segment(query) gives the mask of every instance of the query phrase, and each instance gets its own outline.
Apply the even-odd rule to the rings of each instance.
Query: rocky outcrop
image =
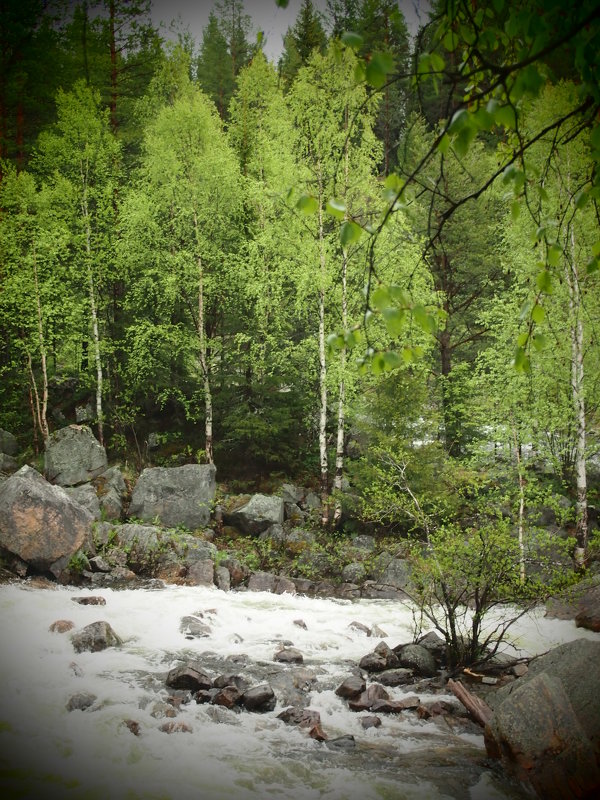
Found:
[[[0,547],[21,559],[39,572],[50,572],[58,579],[66,568],[71,557],[83,546],[85,541],[90,538],[93,519],[90,513],[78,503],[73,501],[62,488],[50,484],[35,470],[28,466],[24,466],[0,485]]]
[[[490,756],[501,759],[505,769],[521,780],[530,783],[540,797],[556,800],[594,796],[600,788],[600,675],[594,667],[600,661],[600,642],[581,639],[561,646],[530,662],[528,673],[511,684],[498,690],[490,699],[494,710],[485,730],[486,748]]]
[[[600,583],[586,590],[579,599],[575,618],[576,626],[590,630],[600,632]]]
[[[46,445],[44,470],[48,481],[61,486],[73,486],[88,482],[103,473],[107,468],[107,458],[105,449],[94,436],[90,428],[84,425],[70,425],[51,434]]]
[[[173,527],[182,526],[192,531],[206,526],[209,521],[216,490],[216,468],[212,465],[203,465],[190,464],[179,467],[167,468],[160,467],[145,469],[141,474],[134,488],[129,509],[129,516],[138,518],[144,521],[153,521],[157,519],[164,527]]]
[[[93,481],[102,515],[106,520],[120,520],[123,514],[123,501],[127,491],[127,487],[122,473],[118,466],[112,466],[93,480]]]
[[[225,522],[238,528],[245,533],[253,535],[259,535],[273,525],[281,525],[284,520],[284,502],[282,498],[260,494],[255,494],[249,500],[239,507],[228,510],[224,515]]]

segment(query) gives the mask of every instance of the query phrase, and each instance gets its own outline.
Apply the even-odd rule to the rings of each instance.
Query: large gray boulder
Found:
[[[68,496],[63,488],[49,484],[35,469],[25,466],[0,484],[0,547],[13,554],[41,572],[51,572],[57,579],[66,568],[70,559],[91,536],[93,517],[87,510]]]
[[[11,433],[0,428],[0,452],[13,457],[18,451],[18,445],[16,437]]]
[[[518,686],[499,707],[486,726],[485,739],[488,754],[501,759],[506,770],[520,780],[531,784],[540,798],[547,800],[568,800],[577,798],[597,796],[594,792],[600,789],[600,775],[593,747],[572,707],[562,682],[544,671]]]
[[[540,797],[563,799],[592,796],[600,791],[600,671],[596,668],[600,660],[600,641],[580,639],[563,645],[531,661],[526,675],[489,696],[494,712],[485,732],[486,746],[489,756],[501,758],[506,768],[531,783]]]
[[[245,533],[253,535],[258,535],[274,524],[282,525],[284,518],[284,500],[280,497],[257,494],[251,497],[243,506],[225,513],[225,521],[229,524],[239,528]]]
[[[4,453],[0,452],[0,472],[9,473],[16,471],[18,468],[18,463],[15,458],[11,456]]]
[[[51,434],[46,444],[45,459],[45,474],[48,481],[63,486],[72,486],[90,481],[107,469],[107,458],[105,449],[94,436],[90,428],[84,425],[70,425]]]
[[[101,513],[99,500],[94,487],[92,484],[87,483],[77,486],[69,487],[65,487],[65,490],[71,499],[78,503],[88,510],[95,520],[101,520]]]
[[[143,471],[135,485],[129,509],[129,516],[148,521],[158,520],[163,526],[170,527],[182,526],[192,530],[206,526],[209,521],[216,491],[216,469],[214,465],[196,465],[190,464],[179,467],[167,468],[148,468]]]

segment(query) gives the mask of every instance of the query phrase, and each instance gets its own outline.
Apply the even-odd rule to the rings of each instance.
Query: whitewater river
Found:
[[[464,800],[520,800],[527,795],[509,784],[485,757],[483,738],[476,729],[452,728],[442,720],[422,721],[413,713],[381,715],[382,727],[364,730],[359,720],[366,713],[353,713],[333,691],[362,657],[380,641],[350,627],[351,622],[380,626],[390,647],[413,640],[411,610],[395,601],[344,601],[250,592],[226,593],[210,588],[169,586],[158,590],[93,591],[106,599],[106,606],[79,606],[71,598],[93,592],[72,588],[45,589],[26,584],[0,586],[0,794],[1,798],[119,800],[314,800]],[[316,674],[309,707],[320,712],[322,727],[330,740],[351,733],[357,743],[353,751],[337,751],[309,738],[305,731],[276,719],[283,706],[265,714],[229,711],[218,706],[184,704],[174,722],[184,722],[192,731],[167,734],[159,729],[167,720],[159,715],[168,694],[164,681],[167,672],[182,661],[196,658],[217,676],[216,665],[229,656],[229,672],[269,677],[274,654],[285,640],[304,654],[304,666]],[[540,611],[515,627],[516,644],[531,655],[572,639],[599,635],[577,630],[571,622],[544,619]],[[98,653],[74,652],[69,633],[49,633],[49,625],[60,618],[73,621],[76,629],[98,620],[107,620],[125,643]],[[181,617],[202,612],[211,632],[207,638],[188,640],[180,630]],[[88,710],[67,711],[68,700],[78,692],[90,692],[98,698]],[[388,690],[394,700],[415,692],[406,686]],[[132,719],[140,725],[137,737],[123,722]],[[440,699],[421,694],[422,701]]]

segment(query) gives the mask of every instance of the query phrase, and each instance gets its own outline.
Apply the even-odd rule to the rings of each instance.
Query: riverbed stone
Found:
[[[76,653],[87,651],[94,652],[98,652],[111,647],[119,646],[122,642],[109,623],[105,621],[97,621],[86,626],[80,631],[71,636],[71,640]]]
[[[297,648],[291,647],[285,647],[275,653],[273,659],[278,662],[285,663],[303,663],[303,655]]]
[[[422,645],[416,644],[408,644],[396,649],[400,664],[400,666],[414,670],[418,674],[425,677],[431,677],[435,675],[437,671],[435,659],[431,651]]]
[[[193,664],[184,664],[173,668],[169,672],[166,678],[166,683],[167,687],[175,689],[183,689],[195,692],[202,690],[208,690],[212,688],[212,679],[204,670]]]
[[[44,471],[49,482],[63,486],[72,486],[90,481],[107,470],[107,458],[105,449],[95,437],[89,427],[85,425],[70,425],[51,434],[46,444],[44,460]]]
[[[345,699],[353,699],[359,697],[366,689],[366,684],[364,680],[357,676],[349,676],[339,685],[335,691],[336,695]]]
[[[260,713],[272,712],[276,706],[276,697],[274,692],[269,684],[264,683],[248,689],[243,693],[241,700],[242,704],[247,710]]]
[[[0,484],[0,547],[12,554],[41,572],[49,572],[57,578],[65,571],[71,558],[91,536],[93,518],[89,512],[70,498],[63,488],[51,485],[33,468],[25,466]]]
[[[129,516],[138,518],[147,522],[158,519],[162,526],[167,527],[182,526],[190,530],[195,530],[208,524],[216,491],[216,469],[214,465],[187,464],[179,467],[165,467],[147,468],[141,474],[134,488],[129,509]]]

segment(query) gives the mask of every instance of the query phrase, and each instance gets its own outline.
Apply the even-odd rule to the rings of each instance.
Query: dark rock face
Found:
[[[349,678],[345,679],[341,685],[337,688],[335,692],[337,696],[347,699],[354,699],[361,695],[366,689],[366,684],[363,679],[355,676],[350,676]]]
[[[69,698],[66,707],[68,711],[80,710],[83,711],[91,707],[96,700],[98,696],[87,692],[79,692]]]
[[[16,437],[11,433],[0,428],[0,453],[3,453],[9,456],[14,456],[18,451],[18,445]]]
[[[49,482],[64,486],[74,486],[91,480],[104,472],[107,468],[107,458],[105,449],[94,436],[90,428],[84,425],[71,425],[52,433],[46,445],[45,458],[45,473]]]
[[[66,568],[70,559],[84,544],[87,539],[91,538],[92,516],[79,504],[71,500],[62,488],[51,485],[35,470],[27,465],[0,484],[0,546],[41,572],[51,572],[57,579]]]
[[[600,675],[596,667],[600,660],[600,642],[580,639],[563,645],[530,662],[527,674],[489,696],[495,710],[485,730],[486,748],[490,756],[500,758],[508,771],[532,785],[540,797],[554,800],[597,796],[600,792]]]
[[[192,531],[207,525],[209,521],[216,490],[216,468],[212,465],[199,465],[190,464],[179,467],[167,468],[147,468],[141,474],[134,488],[128,515],[150,522],[157,517],[162,525],[169,527],[183,526]]]
[[[121,640],[107,621],[98,621],[88,625],[78,632],[72,635],[71,639],[74,649],[78,652],[88,651],[95,652],[101,651],[110,647],[121,645]]]

